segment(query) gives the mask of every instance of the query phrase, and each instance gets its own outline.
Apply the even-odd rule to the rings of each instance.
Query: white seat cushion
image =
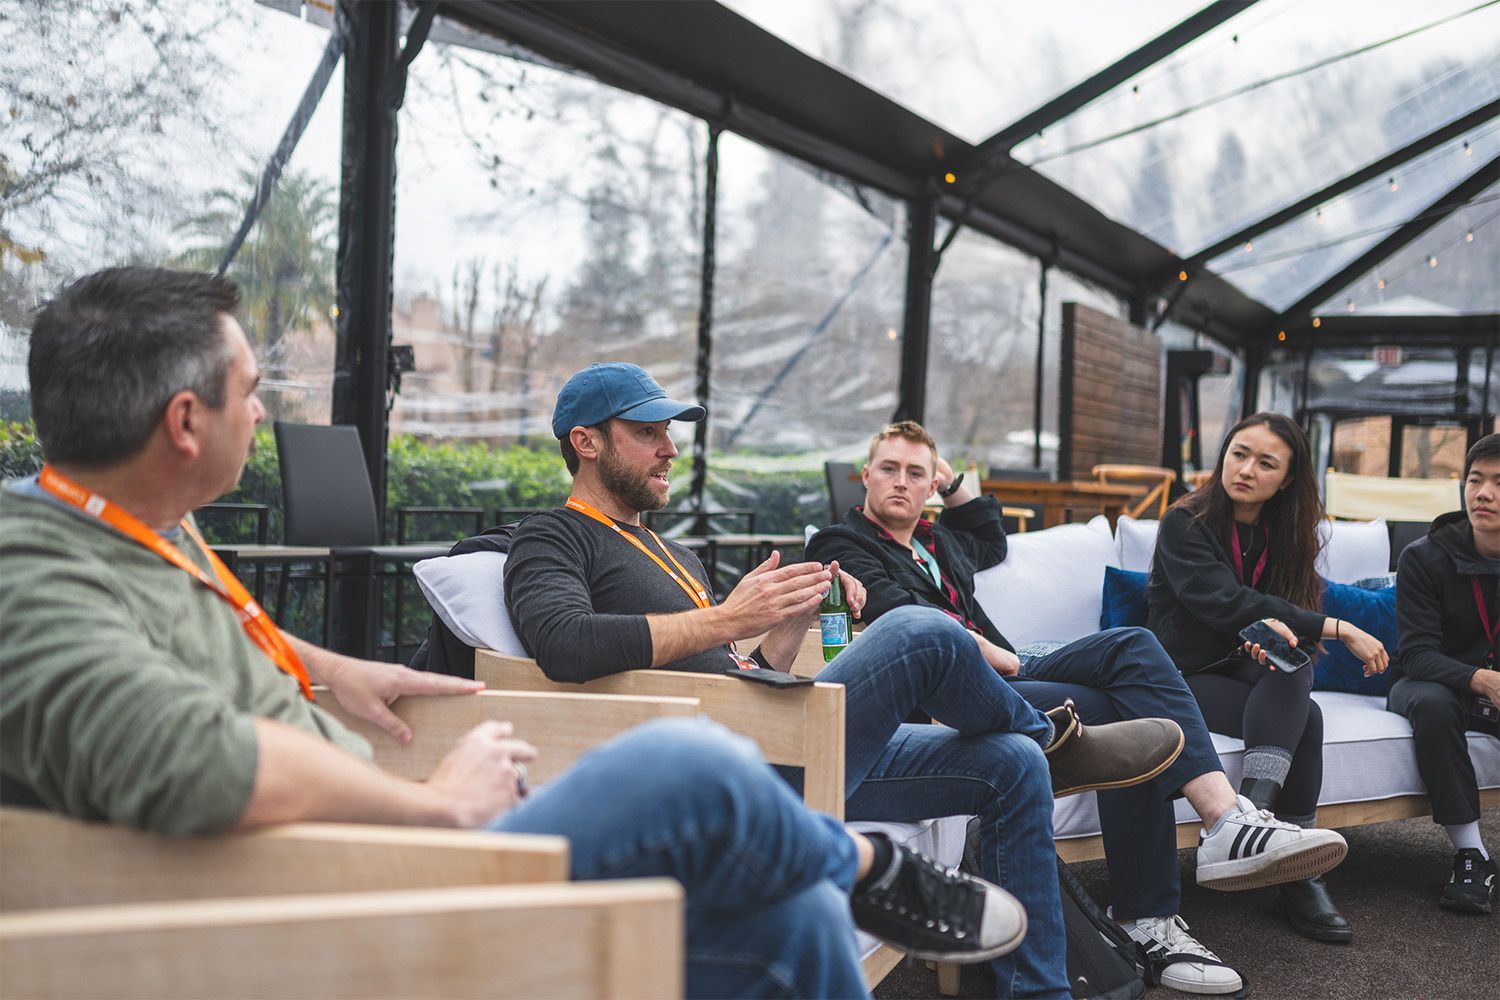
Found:
[[[1426,792],[1417,769],[1410,724],[1402,716],[1386,711],[1381,696],[1319,691],[1313,694],[1323,713],[1325,733],[1323,786],[1319,801],[1323,805],[1380,800]],[[1057,800],[1054,816],[1055,835],[1058,840],[1099,834],[1097,807],[1093,793]],[[1470,732],[1467,743],[1480,788],[1500,788],[1500,739]],[[1242,772],[1244,745],[1241,740],[1217,734],[1211,734],[1230,783],[1237,786]],[[1176,801],[1176,822],[1194,822],[1197,815],[1185,800]]]
[[[1008,554],[1003,563],[975,575],[975,598],[1005,637],[1017,648],[1039,641],[1072,641],[1099,630],[1105,566],[1118,566],[1115,544],[1107,519],[1099,515],[1086,524],[1061,525],[1039,531],[1013,535],[1008,537]]]
[[[507,554],[489,551],[481,551],[419,561],[413,568],[414,575],[433,610],[459,640],[474,648],[494,650],[505,654],[524,657],[528,655],[516,633],[505,606],[503,579]]]

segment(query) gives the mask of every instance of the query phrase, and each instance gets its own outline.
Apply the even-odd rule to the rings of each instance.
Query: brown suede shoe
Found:
[[[1159,774],[1176,760],[1184,745],[1184,736],[1179,724],[1167,719],[1142,719],[1085,727],[1079,718],[1071,698],[1061,706],[1045,713],[1053,723],[1055,731],[1052,742],[1045,750],[1050,766],[1055,798],[1094,790],[1127,787],[1147,781]]]

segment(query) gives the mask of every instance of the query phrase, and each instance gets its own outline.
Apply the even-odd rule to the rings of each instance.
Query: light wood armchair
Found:
[[[320,697],[317,703],[371,743],[376,764],[388,772],[412,780],[425,780],[462,735],[486,719],[513,722],[517,736],[539,746],[539,757],[529,768],[531,781],[537,785],[552,778],[572,764],[581,753],[644,722],[666,717],[695,717],[701,713],[696,697],[667,694],[644,696],[633,693],[563,691],[484,690],[475,695],[402,698],[391,707],[412,728],[413,740],[404,746],[372,724],[350,717],[331,696]]]
[[[844,797],[844,693],[841,685],[820,683],[796,688],[779,689],[748,682],[732,676],[657,670],[633,670],[581,684],[564,684],[547,679],[534,659],[511,656],[490,650],[475,650],[475,675],[491,689],[553,693],[572,692],[633,696],[698,699],[701,714],[755,740],[769,763],[804,768],[804,801],[811,808],[842,819]]]
[[[683,986],[683,900],[681,887],[669,879],[579,884],[493,886],[175,902],[25,911],[0,915],[0,957],[5,995],[32,997],[201,997],[212,996],[404,998],[413,997],[681,997]]]
[[[1125,514],[1133,518],[1140,518],[1155,507],[1155,518],[1160,519],[1167,509],[1172,484],[1177,481],[1177,472],[1167,468],[1135,465],[1102,464],[1093,466],[1091,473],[1100,485],[1125,485],[1139,484],[1147,488],[1144,494],[1135,505],[1125,510]]]

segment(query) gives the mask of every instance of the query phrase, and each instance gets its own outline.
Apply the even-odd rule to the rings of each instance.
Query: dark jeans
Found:
[[[1276,815],[1299,819],[1315,815],[1322,782],[1323,723],[1320,709],[1311,698],[1313,671],[1309,666],[1290,674],[1269,668],[1247,657],[1189,676],[1186,682],[1197,700],[1206,724],[1214,732],[1242,739],[1247,751],[1262,746],[1278,747],[1292,754],[1290,769],[1273,806]]]
[[[1388,694],[1387,709],[1407,718],[1413,729],[1417,764],[1433,808],[1433,822],[1445,825],[1465,824],[1479,819],[1480,813],[1477,777],[1468,751],[1465,733],[1469,723],[1468,699],[1447,686],[1436,682],[1404,678],[1394,684]]]
[[[1136,718],[1169,718],[1180,724],[1185,736],[1184,750],[1174,764],[1150,782],[1135,787],[1098,793],[1098,809],[1111,882],[1111,900],[1116,916],[1125,919],[1172,916],[1179,912],[1180,894],[1173,799],[1188,780],[1223,768],[1198,708],[1182,676],[1151,632],[1141,628],[1117,628],[1090,635],[1046,654],[1026,659],[1013,687],[1038,709],[1052,709],[1071,697],[1085,724],[1100,724]]]

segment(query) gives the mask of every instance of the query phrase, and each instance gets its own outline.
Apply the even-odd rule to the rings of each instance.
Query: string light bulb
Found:
[[[1039,147],[1046,147],[1048,141],[1043,130],[1037,133],[1037,138]]]
[[[1466,233],[1465,240],[1467,242],[1473,242],[1474,238],[1474,234],[1472,230],[1471,230]]]
[[[1253,251],[1253,242],[1247,240],[1244,246],[1244,251],[1248,253]]]
[[[1379,278],[1377,284],[1377,285],[1380,290],[1384,290],[1387,286],[1387,281],[1383,278]]]
[[[956,175],[952,172],[948,172],[944,174],[944,179],[947,184],[954,184],[956,181]]]
[[[1320,328],[1321,324],[1321,317],[1313,317],[1311,324],[1314,329]]]
[[[1435,268],[1438,262],[1435,255],[1430,255],[1427,259],[1428,266],[1431,268]]]
[[[1321,206],[1317,208],[1315,220],[1317,224],[1321,225],[1325,223],[1325,219],[1323,210]]]
[[[1285,330],[1278,331],[1277,337],[1278,341],[1283,342],[1287,339],[1287,334]]]
[[[1352,298],[1347,301],[1347,311],[1350,313],[1354,313],[1356,310],[1356,304]]]
[[[1389,190],[1392,192],[1396,192],[1399,188],[1398,182],[1394,176],[1389,177]]]
[[[1473,153],[1473,149],[1468,141],[1463,142],[1463,150],[1466,157],[1472,157]]]
[[[1132,92],[1136,101],[1138,102],[1142,100],[1142,96],[1139,85],[1132,85]]]
[[[1188,279],[1188,273],[1184,270],[1180,270],[1178,276],[1180,282],[1186,282]]]

